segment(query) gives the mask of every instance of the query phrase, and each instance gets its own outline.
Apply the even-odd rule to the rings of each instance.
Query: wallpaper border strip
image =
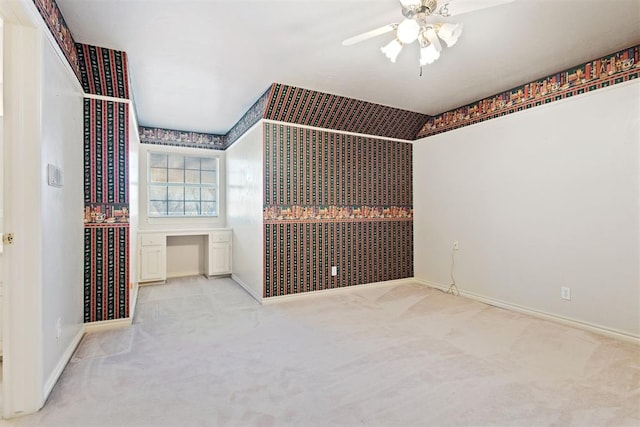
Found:
[[[640,44],[604,56],[530,82],[491,96],[429,118],[415,138],[420,139],[521,111],[635,79],[640,76],[640,62],[639,54]]]

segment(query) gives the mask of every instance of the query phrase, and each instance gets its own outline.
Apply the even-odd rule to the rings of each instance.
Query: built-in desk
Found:
[[[166,267],[167,263],[167,237],[174,236],[204,236],[206,240],[205,271],[208,276],[231,274],[232,270],[232,230],[227,228],[218,229],[169,230],[138,231],[139,262],[139,282],[148,282],[165,281],[167,277]]]

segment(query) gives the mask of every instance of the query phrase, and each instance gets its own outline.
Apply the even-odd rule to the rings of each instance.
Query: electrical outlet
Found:
[[[457,251],[457,250],[461,249],[459,247],[459,240],[458,242],[457,240],[453,242],[453,249]]]
[[[61,318],[58,318],[56,324],[56,337],[58,340],[61,336],[61,331],[62,333],[61,326]]]
[[[337,276],[337,266],[332,266],[331,271],[331,275],[333,276]]]
[[[568,287],[561,287],[561,298],[565,300],[571,300],[571,289]]]

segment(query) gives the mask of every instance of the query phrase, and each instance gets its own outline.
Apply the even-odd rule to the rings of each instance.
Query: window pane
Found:
[[[168,182],[173,183],[184,183],[184,169],[169,169],[168,172]]]
[[[217,201],[218,159],[214,157],[199,157],[195,155],[185,155],[166,153],[149,153],[148,172],[149,176],[148,191],[148,213],[149,217],[158,216],[184,217],[211,216],[217,216]]]
[[[216,189],[214,188],[202,188],[201,193],[201,200],[204,201],[215,201],[216,199]]]
[[[185,202],[185,215],[190,216],[196,216],[200,215],[200,203],[198,202]]]
[[[184,169],[184,156],[171,154],[172,155],[169,155],[168,163],[168,167],[171,168],[180,169]]]
[[[200,170],[200,158],[198,157],[186,157],[185,160],[185,169],[187,169]]]
[[[151,182],[163,182],[161,183],[167,182],[167,169],[163,168],[150,168],[150,176]]]
[[[150,167],[157,167],[166,168],[167,166],[167,156],[166,154],[154,153],[150,153],[149,161]]]
[[[198,170],[186,170],[185,173],[185,182],[187,183],[196,184],[200,184],[200,171]]]
[[[199,201],[200,199],[200,188],[198,187],[189,187],[185,188],[185,200],[192,201]]]
[[[149,204],[149,216],[163,216],[167,214],[167,202],[163,201],[151,201]]]
[[[216,169],[216,160],[218,159],[212,158],[201,158],[201,168],[202,170],[215,171]]]
[[[168,190],[168,200],[173,201],[183,201],[184,199],[184,187],[169,187]]]
[[[149,199],[153,201],[166,201],[167,199],[167,187],[163,186],[151,186],[149,189]]]
[[[202,207],[202,215],[213,216],[217,214],[216,210],[216,206],[215,202],[203,202],[201,203]]]
[[[168,215],[173,216],[183,216],[184,214],[184,202],[174,202],[172,201],[168,203]]]
[[[204,171],[203,170],[201,179],[203,184],[216,184],[216,173],[214,172]]]

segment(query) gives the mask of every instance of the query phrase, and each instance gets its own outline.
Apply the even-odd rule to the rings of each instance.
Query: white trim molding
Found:
[[[231,274],[231,279],[241,286],[247,293],[259,303],[262,304],[263,300],[262,296],[255,293],[255,291],[248,285],[238,277],[234,274]]]
[[[460,296],[474,300],[493,306],[528,315],[541,319],[547,320],[564,325],[595,333],[601,335],[635,344],[640,346],[640,337],[628,334],[624,332],[585,322],[525,307],[519,305],[469,292],[458,288]],[[449,288],[449,286],[414,278],[415,282],[425,286],[445,291]]]
[[[347,286],[343,287],[312,291],[286,295],[262,298],[260,302],[265,305],[306,298],[310,298],[322,296],[326,296],[330,294],[336,294],[356,291],[364,289],[388,287],[403,284],[408,284],[413,283],[414,279],[412,278],[408,278],[404,279],[400,279],[378,282]]]
[[[60,376],[73,355],[85,333],[85,329],[83,325],[78,331],[69,345],[61,358],[44,385],[43,396],[43,404],[44,404]]]
[[[377,139],[412,144],[416,141],[403,139],[382,136],[376,135],[359,133],[318,127],[293,123],[278,121],[270,119],[261,119],[258,123],[266,123],[270,124],[283,125],[304,129],[319,131],[344,135],[360,137]]]
[[[109,320],[101,321],[86,323],[84,325],[84,333],[90,333],[99,332],[117,329],[124,328],[128,327],[132,325],[132,317],[126,317],[128,318]]]
[[[83,93],[83,97],[87,99],[93,99],[120,103],[131,104],[131,99],[113,97],[109,96],[86,93],[87,92]],[[137,122],[137,116],[136,118],[136,124]]]

